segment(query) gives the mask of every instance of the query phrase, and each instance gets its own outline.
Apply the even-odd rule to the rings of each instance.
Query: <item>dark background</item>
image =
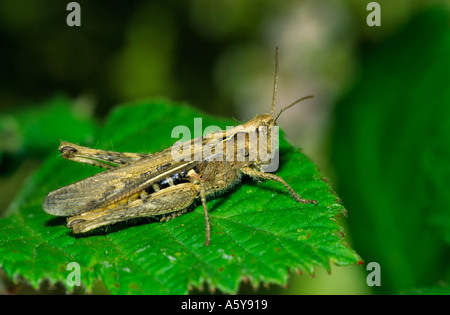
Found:
[[[450,224],[450,4],[444,1],[378,1],[381,7],[381,26],[369,27],[366,22],[368,1],[352,0],[258,1],[254,0],[140,1],[105,2],[81,1],[81,27],[69,27],[66,23],[68,1],[45,0],[33,1],[0,0],[0,214],[4,212],[27,178],[46,156],[57,153],[59,138],[91,146],[95,142],[95,130],[80,132],[89,120],[102,121],[112,107],[145,98],[161,97],[187,103],[208,113],[235,118],[242,121],[269,110],[271,106],[275,47],[280,48],[279,106],[286,105],[300,97],[312,94],[316,97],[291,109],[278,121],[291,143],[298,146],[317,163],[345,204],[350,218],[342,220],[348,241],[366,263],[379,262],[381,269],[381,287],[367,287],[365,267],[334,267],[331,276],[319,270],[314,277],[292,275],[288,291],[271,287],[270,292],[295,294],[302,293],[448,293]],[[11,284],[0,278],[0,291]]]

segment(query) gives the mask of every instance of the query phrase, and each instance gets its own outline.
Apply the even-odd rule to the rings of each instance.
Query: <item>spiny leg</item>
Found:
[[[198,184],[199,182],[200,186],[199,191],[205,218],[205,246],[207,246],[210,244],[211,226],[210,228],[209,214],[207,208],[206,200],[205,179],[201,178],[201,176],[193,170],[189,170],[188,175],[192,181]]]
[[[295,200],[301,203],[308,204],[314,204],[315,206],[319,203],[315,200],[309,200],[301,198],[282,178],[276,175],[270,173],[266,173],[254,170],[249,167],[245,167],[241,169],[242,173],[243,173],[249,176],[264,179],[272,180],[280,183],[284,185],[291,195]]]
[[[149,195],[147,199],[135,199],[124,205],[120,205],[114,208],[109,207],[97,209],[74,216],[69,218],[67,222],[68,227],[72,228],[74,233],[82,233],[87,232],[101,226],[112,224],[134,218],[154,216],[171,213],[182,210],[190,206],[198,195],[199,190],[199,186],[189,183],[185,183],[178,185],[169,187]]]
[[[186,209],[179,210],[168,214],[161,217],[160,222],[167,222],[186,213],[188,210],[188,208],[184,208]]]
[[[131,153],[126,153],[110,151],[103,150],[93,149],[86,147],[67,142],[61,142],[59,149],[63,158],[70,160],[104,168],[108,169],[112,169],[120,165],[127,164],[140,159],[149,155],[145,154]]]
[[[205,164],[205,167],[201,173],[202,175],[199,174],[193,169],[188,172],[188,176],[190,177],[192,182],[200,186],[199,193],[204,211],[205,221],[205,244],[207,247],[210,243],[211,237],[211,227],[208,210],[206,202],[206,196],[224,190],[232,183],[236,182],[238,179],[238,174],[230,162],[222,161],[210,161]]]
[[[206,194],[205,189],[203,183],[202,183],[200,187],[200,195],[203,208],[204,212],[205,220],[205,234],[206,232],[205,239],[205,246],[208,246],[210,243],[211,234],[211,230],[209,218],[209,214],[207,209],[206,198]]]

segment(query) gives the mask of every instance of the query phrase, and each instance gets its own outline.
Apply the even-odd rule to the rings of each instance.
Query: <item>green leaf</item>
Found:
[[[253,285],[264,283],[286,284],[289,272],[295,270],[312,274],[317,266],[330,270],[330,262],[340,265],[361,263],[361,258],[344,242],[342,229],[333,218],[345,214],[345,210],[313,163],[304,155],[282,139],[280,149],[280,168],[278,173],[304,198],[319,200],[319,206],[300,204],[294,201],[279,184],[271,182],[257,183],[248,179],[229,193],[208,201],[212,231],[210,247],[204,246],[205,231],[203,209],[199,204],[190,212],[164,223],[149,219],[121,223],[84,236],[74,236],[65,225],[65,220],[45,214],[41,206],[42,200],[49,191],[99,172],[97,169],[64,160],[55,154],[48,158],[37,173],[28,182],[9,211],[9,216],[0,220],[0,264],[8,276],[24,278],[37,288],[44,279],[53,284],[59,280],[70,290],[66,280],[71,270],[66,270],[69,262],[77,262],[80,266],[82,284],[89,292],[96,280],[101,280],[112,294],[187,294],[191,288],[200,287],[205,283],[226,293],[235,293],[242,279],[249,279]],[[166,101],[154,101],[121,106],[112,112],[100,133],[97,148],[136,152],[155,152],[171,145],[177,140],[170,137],[172,128],[182,124],[193,130],[194,117],[203,117],[202,126],[216,125],[222,128],[233,125],[232,121],[209,117],[195,111],[187,106],[170,104]]]

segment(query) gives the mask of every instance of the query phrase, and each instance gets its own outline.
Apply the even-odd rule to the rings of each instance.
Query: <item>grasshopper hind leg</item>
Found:
[[[63,141],[59,146],[59,150],[63,158],[70,160],[103,168],[109,169],[113,169],[118,166],[127,164],[141,159],[150,155],[145,154],[131,153],[126,153],[102,150],[94,149]]]
[[[172,186],[149,195],[142,199],[137,198],[133,199],[130,198],[125,205],[111,206],[96,209],[68,218],[67,224],[69,228],[72,228],[74,233],[84,233],[102,226],[108,225],[119,222],[126,221],[133,218],[146,217],[150,217],[162,215],[169,215],[182,211],[187,211],[187,208],[193,203],[199,192],[199,187],[190,183],[186,183],[175,186]]]
[[[171,213],[165,215],[160,218],[160,222],[167,222],[186,213],[186,212],[190,209],[187,208]]]
[[[208,246],[210,244],[211,232],[211,228],[209,219],[209,215],[206,203],[206,193],[204,187],[200,186],[200,196],[204,212],[205,218],[205,246]],[[184,209],[164,215],[160,220],[160,222],[167,222],[187,212],[189,209],[188,207],[184,208]]]

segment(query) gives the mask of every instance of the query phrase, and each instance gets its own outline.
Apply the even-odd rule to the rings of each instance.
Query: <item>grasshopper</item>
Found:
[[[261,170],[266,162],[257,157],[253,160],[237,158],[237,150],[232,150],[230,155],[227,149],[237,145],[235,141],[239,134],[251,132],[262,138],[261,127],[269,131],[274,127],[279,116],[287,109],[312,96],[303,97],[280,110],[274,119],[278,76],[278,47],[275,52],[275,72],[271,113],[260,115],[239,126],[225,131],[219,131],[183,143],[194,146],[182,154],[182,159],[173,159],[173,147],[151,154],[124,153],[94,149],[63,141],[59,147],[62,158],[108,169],[106,171],[50,192],[44,200],[42,205],[45,212],[58,216],[68,216],[67,225],[75,233],[84,233],[103,226],[139,217],[161,217],[161,221],[167,221],[186,212],[195,201],[201,199],[205,220],[205,245],[210,245],[211,229],[206,199],[223,192],[239,183],[243,174],[256,179],[271,180],[282,184],[297,202],[317,205],[317,201],[302,198],[279,176]],[[224,151],[212,150],[210,156],[195,160],[190,158],[211,143],[224,146]],[[244,157],[248,157],[255,149],[249,139],[245,137],[244,148]],[[271,153],[274,149],[269,141],[267,150]]]

